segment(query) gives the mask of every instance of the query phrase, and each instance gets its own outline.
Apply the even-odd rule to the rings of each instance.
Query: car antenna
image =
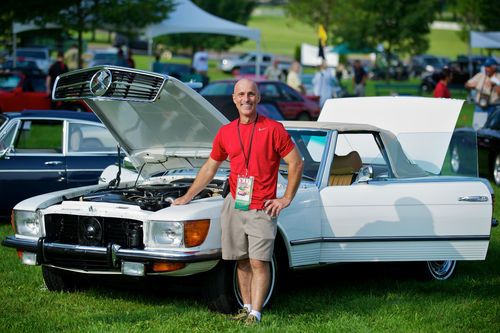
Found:
[[[114,186],[116,187],[117,189],[120,183],[121,169],[121,151],[120,146],[121,145],[117,144],[117,148],[118,164],[118,171],[115,179],[114,179],[109,182],[109,187]]]

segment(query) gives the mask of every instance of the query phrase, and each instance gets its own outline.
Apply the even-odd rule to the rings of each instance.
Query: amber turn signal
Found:
[[[192,247],[197,246],[203,243],[208,233],[209,228],[210,224],[210,219],[204,219],[202,220],[198,220],[186,221],[184,225],[184,243],[185,247]]]
[[[186,264],[185,263],[173,262],[157,262],[153,263],[152,268],[153,272],[166,272],[178,270],[184,268]]]
[[[15,233],[16,233],[15,222],[14,214],[14,210],[11,211],[11,216],[10,220],[12,228],[14,232]]]

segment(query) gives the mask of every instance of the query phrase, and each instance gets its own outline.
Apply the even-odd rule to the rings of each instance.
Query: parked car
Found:
[[[451,72],[451,80],[448,86],[451,89],[464,89],[464,86],[467,81],[474,75],[480,71],[483,63],[489,57],[485,56],[474,56],[470,57],[462,56],[458,56],[457,60],[449,62],[446,66]],[[426,74],[422,75],[421,88],[423,92],[432,92],[439,80],[440,75],[440,71]],[[472,71],[470,74],[469,70],[469,58]]]
[[[470,166],[469,160],[478,161],[478,174],[491,178],[500,187],[500,109],[489,116],[484,126],[476,132],[473,128],[461,128],[456,130],[450,146],[450,164],[452,171],[458,174],[470,175],[474,175],[475,170],[474,165]]]
[[[273,81],[261,80],[263,81],[256,81],[261,95],[261,103],[278,105],[277,106],[285,119],[294,120],[308,120],[315,119],[319,116],[320,110],[318,103],[302,95],[286,84],[279,81]],[[232,94],[236,80],[222,80],[212,82],[200,91],[200,94],[211,101],[217,98],[224,100],[228,103],[232,102]]]
[[[24,58],[19,58],[15,60],[17,61],[16,62],[14,67],[14,61],[12,60],[8,60],[3,63],[0,64],[0,69],[5,70],[24,70],[37,71],[41,71],[37,64],[35,60],[32,60]]]
[[[87,63],[87,67],[90,67],[102,65],[116,65],[118,61],[118,50],[114,48],[107,49],[99,49],[89,50],[83,57]]]
[[[25,110],[34,110],[51,109],[51,99],[46,90],[46,75],[39,70],[32,70],[28,68],[11,70],[0,70],[0,112],[15,112]],[[91,111],[83,101],[68,101],[63,103],[61,102],[57,103],[56,109],[62,109],[80,111]]]
[[[258,55],[260,58],[260,65],[266,67],[272,65],[275,60],[279,60],[278,68],[282,69],[286,75],[290,67],[291,63],[289,60],[279,59],[274,55],[270,53],[264,53],[250,52],[248,53],[244,53],[237,57],[230,57],[222,58],[219,64],[219,68],[223,71],[227,73],[233,72],[233,70],[238,69],[245,65],[251,65],[255,66],[256,61]]]
[[[233,76],[237,79],[246,78],[253,80],[264,80],[265,78],[264,74],[267,68],[267,66],[261,66],[260,69],[260,74],[258,77],[256,74],[256,66],[254,65],[241,65],[239,68],[232,71]]]
[[[40,70],[46,74],[50,67],[53,62],[50,57],[50,53],[48,48],[17,48],[15,56],[19,59],[34,60]]]
[[[441,70],[449,63],[449,59],[445,57],[440,57],[432,55],[418,55],[411,58],[410,63],[409,69],[411,76],[415,77],[419,77],[426,73],[433,73]]]
[[[99,175],[109,165],[117,162],[117,143],[107,130],[93,113],[81,113],[70,111],[62,111],[38,110],[19,113],[12,113],[0,114],[0,189],[0,215],[5,216],[10,215],[10,210],[20,201],[38,194],[87,185],[97,184]]]
[[[61,100],[75,97],[65,88],[68,82],[80,83],[86,88],[79,91],[79,97],[85,99],[121,145],[140,174],[136,180],[117,182],[56,192],[31,198],[16,205],[13,214],[14,235],[7,236],[2,245],[17,249],[22,262],[29,265],[41,264],[44,281],[49,291],[71,290],[83,286],[78,279],[84,275],[87,282],[94,275],[113,274],[117,284],[122,276],[168,276],[181,280],[184,276],[204,274],[200,282],[212,308],[226,313],[242,305],[234,261],[221,261],[220,220],[224,183],[228,173],[228,163],[223,163],[215,179],[188,205],[171,206],[172,200],[184,194],[191,184],[198,169],[209,156],[213,139],[218,129],[229,122],[202,97],[178,80],[153,73],[115,67],[99,67],[62,75],[54,94]],[[283,122],[304,159],[304,175],[295,199],[279,216],[275,253],[270,266],[271,278],[264,304],[268,304],[279,282],[278,272],[344,262],[377,262],[410,261],[419,263],[429,276],[438,280],[448,279],[454,272],[457,260],[484,260],[487,253],[493,218],[493,189],[486,180],[470,177],[443,177],[439,175],[454,126],[462,105],[459,100],[407,97],[336,98],[327,101],[318,122]],[[288,170],[284,163],[278,181],[278,197],[284,194]],[[125,97],[113,87],[122,85],[126,79],[129,95]],[[91,84],[91,77],[110,78],[107,84]],[[428,141],[430,132],[435,132],[431,146],[421,144]]]

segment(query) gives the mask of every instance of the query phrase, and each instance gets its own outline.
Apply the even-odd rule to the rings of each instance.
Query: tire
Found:
[[[211,310],[223,313],[232,313],[237,309],[243,307],[243,302],[240,294],[236,270],[237,261],[227,261],[221,260],[217,266],[213,270],[209,272],[208,276],[205,280],[204,290],[208,305]],[[269,290],[264,302],[263,307],[269,306],[276,290],[278,278],[278,266],[275,254],[270,266],[271,270],[271,280]]]
[[[310,121],[311,119],[310,115],[306,112],[302,112],[297,116],[297,120],[302,121]]]
[[[456,260],[446,260],[444,261],[429,261],[425,263],[425,276],[427,280],[437,280],[441,281],[446,280],[452,277],[455,271],[456,265]]]
[[[460,173],[461,171],[461,164],[459,152],[459,149],[457,145],[454,145],[451,150],[450,155],[450,160],[451,168],[454,173]]]
[[[492,177],[494,181],[497,186],[500,186],[500,154],[497,154],[492,164]]]
[[[74,273],[69,272],[51,267],[46,266],[42,266],[42,273],[45,284],[49,291],[74,291],[78,289],[77,278]]]

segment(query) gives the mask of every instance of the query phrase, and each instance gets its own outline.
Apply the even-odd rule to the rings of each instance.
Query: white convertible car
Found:
[[[41,265],[45,282],[49,290],[70,290],[76,288],[82,275],[105,274],[136,276],[162,275],[179,277],[204,273],[210,306],[226,313],[241,302],[233,262],[221,261],[220,212],[229,165],[225,163],[214,181],[187,206],[171,206],[172,200],[185,193],[210,152],[212,141],[218,129],[228,121],[202,97],[178,80],[164,75],[110,66],[104,66],[66,73],[58,78],[53,94],[54,99],[84,99],[109,129],[136,168],[136,174],[116,166],[117,174],[103,176],[101,184],[51,193],[27,199],[16,206],[12,215],[15,234],[6,238],[2,245],[17,249],[24,264]],[[305,168],[302,182],[293,203],[279,215],[275,256],[272,265],[272,281],[266,301],[270,300],[276,287],[278,267],[297,269],[344,262],[422,262],[429,276],[441,280],[450,278],[458,260],[484,260],[487,253],[493,219],[493,190],[487,181],[476,177],[441,176],[453,129],[463,101],[407,97],[372,97],[329,100],[324,107],[318,122],[283,122],[303,156]],[[287,169],[284,163],[279,176],[278,196],[283,193],[287,179]]]

